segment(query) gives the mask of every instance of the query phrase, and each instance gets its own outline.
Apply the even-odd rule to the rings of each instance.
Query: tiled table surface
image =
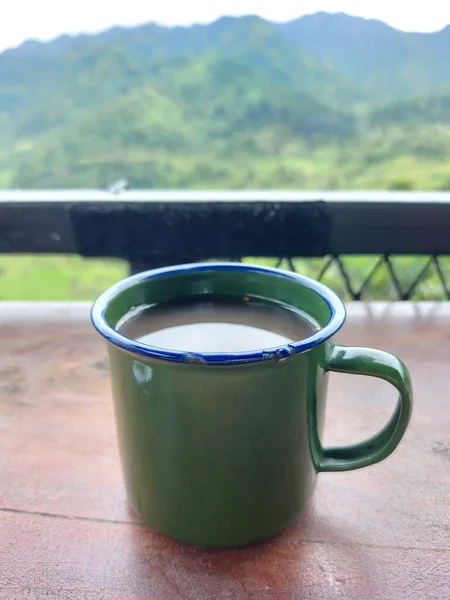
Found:
[[[416,401],[410,428],[398,450],[385,462],[360,471],[321,475],[310,506],[293,527],[272,541],[234,550],[207,550],[181,545],[149,530],[127,506],[119,467],[104,345],[90,327],[87,305],[0,305],[0,600],[66,599],[71,600],[271,600],[336,599],[369,600],[450,599],[450,304],[350,305],[348,322],[337,338],[341,343],[378,347],[398,354],[411,369]],[[335,375],[330,382],[326,441],[336,443],[356,441],[376,430],[386,419],[396,395],[384,382],[353,376]]]

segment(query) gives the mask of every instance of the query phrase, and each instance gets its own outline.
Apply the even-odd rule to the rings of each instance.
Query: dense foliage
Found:
[[[95,36],[61,37],[49,43],[30,42],[0,55],[0,187],[101,187],[125,177],[132,187],[285,188],[450,188],[450,60],[450,27],[432,35],[399,32],[378,21],[366,20],[341,14],[319,13],[280,25],[255,17],[223,18],[207,26],[167,28],[151,24],[129,29],[115,28]]]

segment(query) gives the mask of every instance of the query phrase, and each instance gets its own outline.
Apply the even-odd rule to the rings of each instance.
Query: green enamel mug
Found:
[[[234,263],[203,263],[163,268],[142,273],[121,281],[100,296],[92,307],[92,324],[107,341],[120,454],[128,497],[136,512],[154,529],[176,540],[203,546],[231,547],[244,545],[273,536],[293,522],[311,498],[318,473],[358,469],[381,461],[390,455],[401,440],[410,419],[412,395],[409,371],[397,357],[380,350],[334,345],[330,340],[345,322],[345,308],[340,299],[327,287],[301,275],[272,268]],[[116,325],[131,309],[178,299],[211,294],[253,298],[303,311],[319,327],[310,337],[281,347],[236,353],[212,353],[182,352],[149,346],[126,337],[117,331]],[[398,390],[399,398],[394,413],[384,428],[371,438],[353,445],[338,447],[322,447],[321,438],[324,422],[328,376],[330,372],[366,375],[386,380]]]

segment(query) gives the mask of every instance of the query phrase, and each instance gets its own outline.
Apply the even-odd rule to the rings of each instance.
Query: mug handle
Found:
[[[330,344],[331,350],[327,357],[325,369],[327,371],[371,376],[385,380],[394,386],[399,391],[399,398],[394,413],[386,425],[374,436],[362,442],[347,446],[323,448],[318,435],[316,417],[313,415],[312,432],[312,454],[317,471],[345,471],[359,469],[380,462],[391,454],[398,445],[404,434],[410,418],[412,406],[412,390],[410,376],[407,368],[398,358],[386,352],[374,349],[349,347]]]

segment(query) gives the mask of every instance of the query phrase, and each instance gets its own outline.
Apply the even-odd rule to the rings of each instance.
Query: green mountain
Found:
[[[321,12],[279,25],[279,29],[293,43],[339,73],[347,76],[360,85],[364,90],[381,98],[388,99],[426,94],[444,88],[448,88],[450,83],[450,61],[446,59],[450,54],[450,25],[435,33],[415,33],[399,31],[378,20],[353,17],[343,13],[333,14]]]
[[[450,180],[450,62],[443,60],[450,49],[450,27],[434,34],[412,34],[394,30],[383,23],[337,14],[318,13],[288,23],[274,24],[254,16],[238,18],[224,17],[209,25],[168,28],[152,24],[129,29],[116,27],[97,35],[63,36],[48,43],[31,41],[0,55],[0,187],[100,187],[125,176],[133,187],[403,187],[446,187]]]
[[[437,94],[433,96],[418,97],[412,100],[407,100],[396,102],[372,111],[371,117],[371,121],[374,126],[382,126],[397,125],[403,127],[408,127],[426,124],[433,125],[441,127],[450,125],[450,93],[445,94]]]

